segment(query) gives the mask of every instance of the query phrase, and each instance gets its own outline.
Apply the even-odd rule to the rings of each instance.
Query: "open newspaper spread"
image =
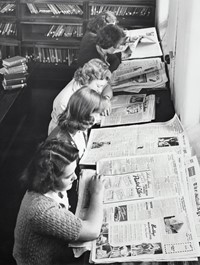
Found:
[[[91,130],[86,150],[83,156],[80,161],[80,164],[89,165],[95,165],[97,161],[103,158],[107,158],[128,156],[145,154],[160,153],[167,152],[169,149],[178,153],[182,153],[189,154],[190,150],[189,144],[181,123],[176,113],[175,116],[170,120],[166,122],[148,123],[150,124],[131,125],[114,127],[100,128]]]
[[[197,165],[192,164],[195,159],[193,156],[186,164],[184,157],[173,152],[168,153],[156,154],[138,156],[122,157],[107,159],[103,159],[97,162],[97,172],[104,175],[106,180],[104,195],[104,217],[101,232],[99,238],[92,242],[91,261],[97,263],[106,263],[136,261],[172,261],[195,260],[200,255],[196,229],[199,224],[199,219],[194,221],[193,217],[194,207],[191,207],[191,202],[188,190],[188,183],[185,165],[195,168],[197,173],[199,169]],[[83,218],[87,210],[89,197],[87,188],[91,177],[95,172],[94,170],[84,169],[82,177],[79,186],[79,197],[77,209],[77,215]]]

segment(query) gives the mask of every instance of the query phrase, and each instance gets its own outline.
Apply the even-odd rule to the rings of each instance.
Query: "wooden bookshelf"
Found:
[[[99,13],[106,10],[113,11],[116,15],[120,25],[125,28],[129,29],[155,26],[155,0],[126,0],[122,1],[116,0],[81,0],[13,0],[0,2],[0,12],[4,7],[9,4],[13,7],[13,11],[3,12],[0,19],[0,23],[9,23],[15,25],[15,34],[5,35],[7,34],[0,35],[1,46],[0,47],[1,51],[0,56],[1,59],[18,54],[25,56],[30,60],[42,63],[65,64],[69,67],[77,57],[81,39],[86,29],[86,26],[90,18]],[[12,53],[8,47],[12,47]]]
[[[19,39],[18,32],[18,26],[19,28],[18,21],[18,4],[15,0],[6,1],[2,0],[4,1],[0,1],[0,60],[7,57],[13,56],[16,54],[20,54],[21,49],[21,43]]]
[[[20,28],[22,51],[22,55],[27,55],[25,56],[41,63],[53,63],[57,64],[64,63],[68,66],[71,66],[72,60],[76,60],[77,53],[83,33],[83,21],[85,18],[85,5],[83,1],[62,1],[64,0],[52,1],[41,0],[31,1],[19,0],[20,10]],[[29,54],[30,48],[32,44],[32,50]]]
[[[117,18],[118,18],[119,24],[125,28],[130,29],[145,27],[151,27],[155,25],[155,1],[153,0],[146,1],[144,0],[126,1],[128,0],[122,1],[112,0],[108,1],[106,0],[98,1],[92,0],[88,2],[89,7],[88,10],[89,19],[90,18],[104,11],[108,10],[114,12]]]

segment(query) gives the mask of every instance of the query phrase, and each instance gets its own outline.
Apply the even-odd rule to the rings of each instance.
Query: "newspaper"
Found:
[[[158,39],[157,33],[155,27],[153,27],[149,28],[135,29],[126,31],[126,34],[128,38],[127,44],[130,48],[132,51],[132,55],[125,59],[147,58],[152,57],[158,57],[163,55]]]
[[[148,73],[143,74],[139,76],[134,77],[124,81],[120,82],[119,81],[117,85],[112,85],[113,92],[114,91],[123,91],[134,92],[138,93],[141,89],[146,88],[152,88],[165,86],[165,85],[168,80],[165,69],[164,68],[160,68],[162,69],[158,70]]]
[[[136,102],[138,99],[138,101],[142,99],[141,97],[138,97],[134,95],[130,96],[131,95],[125,95],[134,103],[126,103],[120,107],[116,107],[112,105],[112,110],[110,115],[108,116],[102,116],[100,125],[101,127],[117,125],[126,124],[132,124],[139,123],[148,122],[154,119],[155,119],[155,95],[150,95],[146,97],[144,102]]]
[[[198,256],[199,252],[198,242],[194,228],[194,222],[191,216],[191,209],[189,199],[187,195],[187,188],[186,177],[183,171],[180,170],[180,164],[181,159],[175,153],[166,153],[158,155],[149,155],[100,160],[97,164],[97,172],[104,175],[108,178],[105,189],[107,196],[104,194],[104,222],[102,226],[101,236],[93,243],[92,254],[92,260],[97,263],[102,263],[102,258],[104,263],[130,261],[149,260],[147,261],[175,260]]]
[[[104,175],[106,180],[104,196],[104,218],[100,235],[97,240],[92,242],[91,261],[97,263],[129,262],[130,261],[162,261],[193,260],[200,254],[198,243],[194,227],[194,221],[191,214],[191,209],[189,200],[187,196],[187,184],[184,170],[180,170],[183,158],[172,152],[160,154],[129,157],[120,157],[112,159],[104,159],[97,162],[97,172]],[[84,170],[85,174],[81,179],[79,186],[79,197],[77,210],[77,214],[83,219],[88,203],[88,191],[87,186],[91,177],[95,171],[93,170]]]
[[[200,167],[196,156],[192,156],[192,157],[186,160],[185,162],[187,178],[189,194],[191,202],[193,215],[194,217],[196,233],[198,238],[199,243],[200,241]]]
[[[121,82],[134,77],[137,76],[147,73],[159,70],[162,68],[164,68],[163,64],[164,64],[161,60],[161,58],[149,58],[147,59],[139,59],[123,61],[121,63],[117,69],[117,70],[113,72],[112,77],[111,83],[112,85],[116,85],[119,82]]]
[[[97,161],[103,158],[107,158],[136,155],[157,153],[161,153],[169,151],[174,151],[178,153],[184,153],[185,155],[189,155],[191,150],[190,149],[189,144],[181,123],[176,113],[173,118],[166,122],[154,122],[146,124],[132,125],[121,126],[92,129],[91,130],[86,150],[83,156],[80,161],[80,164],[87,165],[95,165]]]
[[[111,102],[112,108],[116,108],[121,107],[125,105],[127,105],[131,103],[144,103],[146,98],[146,94],[123,94],[119,95],[114,95],[112,99],[111,98]]]

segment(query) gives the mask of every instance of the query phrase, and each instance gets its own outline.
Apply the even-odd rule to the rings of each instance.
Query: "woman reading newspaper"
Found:
[[[103,211],[102,207],[104,184],[104,179],[99,175],[95,175],[91,180],[89,190],[91,196],[88,210],[84,220],[77,217],[69,210],[67,191],[71,189],[73,181],[77,178],[75,173],[76,163],[78,156],[78,150],[73,146],[58,140],[48,140],[40,146],[22,178],[24,184],[27,190],[22,201],[18,215],[15,230],[15,238],[13,255],[18,265],[42,265],[52,265],[71,264],[73,257],[72,251],[68,247],[68,243],[80,241],[89,241],[98,237],[102,225]]]

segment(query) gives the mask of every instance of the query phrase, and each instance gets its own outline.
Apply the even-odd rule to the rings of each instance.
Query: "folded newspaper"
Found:
[[[135,95],[124,95],[114,96],[112,100],[111,101],[111,114],[108,116],[102,116],[100,125],[101,127],[117,125],[126,124],[132,124],[139,123],[148,122],[155,119],[155,95],[149,95],[147,96],[143,94],[139,94]],[[115,98],[119,99],[120,102],[120,98],[124,99],[125,102],[120,106],[116,107],[116,103],[117,101]],[[140,96],[142,95],[143,97]]]
[[[140,92],[141,89],[146,88],[151,89],[165,86],[168,79],[166,73],[165,68],[161,68],[161,69],[140,75],[117,83],[118,84],[112,85],[112,87],[113,91],[117,92],[118,91],[133,92],[137,93]]]
[[[151,72],[153,72],[161,69],[164,68],[164,64],[161,60],[161,58],[150,58],[146,59],[136,59],[132,60],[122,61],[118,68],[113,72],[112,77],[111,83],[112,85],[116,85],[120,82],[124,81],[137,76]]]
[[[150,27],[152,28],[147,28],[128,30],[126,32],[127,39],[127,43],[126,45],[130,48],[132,52],[130,56],[125,59],[129,59],[146,58],[153,57],[157,57],[162,56],[162,52],[155,27]]]

